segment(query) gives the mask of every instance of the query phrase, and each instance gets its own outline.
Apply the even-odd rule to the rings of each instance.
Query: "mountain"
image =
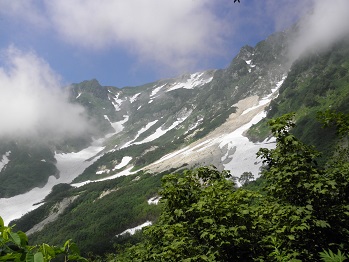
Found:
[[[88,133],[82,137],[68,138],[62,141],[50,141],[42,144],[37,148],[38,141],[26,140],[15,138],[0,139],[2,158],[10,160],[0,172],[0,177],[3,181],[0,192],[0,197],[7,198],[27,192],[36,187],[42,187],[53,177],[59,178],[59,173],[63,172],[57,168],[61,153],[77,152],[88,147],[91,143],[108,134],[109,138],[104,144],[105,148],[101,155],[114,150],[114,162],[123,160],[116,154],[125,155],[131,157],[134,168],[139,169],[157,160],[162,156],[206,136],[209,132],[224,123],[231,113],[235,111],[234,104],[245,98],[255,95],[261,98],[269,94],[286,73],[285,58],[282,47],[286,41],[286,33],[279,33],[258,44],[255,48],[247,46],[243,47],[238,55],[227,69],[215,70],[183,75],[177,78],[163,80],[136,87],[126,87],[121,89],[113,87],[102,87],[97,80],[85,81],[79,84],[75,84],[70,87],[71,102],[80,104],[86,109],[87,113],[95,128],[94,133]],[[102,176],[90,173],[101,171],[97,167],[77,178],[76,182],[86,179],[97,179]],[[16,145],[23,147],[17,151]]]
[[[103,174],[109,177],[116,165],[122,162],[123,158],[128,159],[127,166],[132,166],[131,170],[137,170],[141,168],[155,172],[161,172],[169,168],[169,164],[152,164],[165,155],[180,149],[187,154],[195,146],[194,155],[199,149],[199,145],[203,140],[207,141],[209,135],[213,140],[213,137],[231,133],[235,128],[227,129],[229,117],[234,113],[238,115],[243,113],[243,109],[258,105],[259,101],[271,94],[278,86],[284,78],[288,69],[285,65],[285,54],[275,47],[286,41],[283,33],[272,36],[254,48],[247,46],[243,47],[238,55],[227,69],[221,70],[215,70],[183,75],[178,78],[162,80],[142,86],[129,88],[117,89],[110,87],[105,87],[104,93],[108,92],[108,99],[113,105],[116,111],[110,111],[107,107],[104,116],[116,130],[116,134],[112,135],[106,142],[105,154],[73,181],[80,182],[88,179],[93,180],[103,178]],[[223,143],[220,150],[211,157],[211,152],[201,153],[201,157],[187,157],[185,163],[179,160],[177,164],[171,161],[170,168],[179,167],[184,164],[191,166],[210,163],[223,167],[220,160],[223,156],[232,154],[227,148],[227,143]],[[258,109],[252,113],[244,115],[239,126],[250,121]],[[276,49],[273,59],[264,60],[264,52]],[[223,136],[220,141],[211,142],[212,147],[223,142]],[[214,135],[209,133],[221,126],[221,131],[216,130]],[[74,89],[82,90],[82,86],[78,85]],[[182,150],[188,145],[188,150]]]
[[[247,171],[258,177],[261,163],[255,154],[260,147],[273,148],[274,142],[266,126],[266,119],[292,111],[296,111],[298,127],[295,131],[306,142],[314,142],[329,154],[335,142],[332,130],[326,131],[315,121],[317,112],[330,107],[347,112],[349,55],[346,42],[339,43],[327,52],[310,54],[298,60],[290,67],[287,57],[289,31],[272,35],[254,47],[244,46],[226,69],[210,70],[157,81],[140,86],[120,88],[100,85],[96,79],[69,86],[71,102],[83,105],[96,129],[84,137],[37,146],[29,141],[4,141],[1,150],[0,179],[7,179],[7,172],[12,172],[11,179],[19,178],[12,186],[18,191],[6,191],[10,184],[4,184],[4,192],[0,201],[1,214],[7,222],[25,215],[14,222],[18,229],[28,232],[34,242],[60,243],[68,238],[74,239],[85,253],[91,251],[100,255],[113,250],[113,244],[125,241],[129,236],[122,233],[129,229],[156,221],[160,209],[156,202],[161,176],[175,172],[179,173],[188,168],[212,164],[221,169],[228,169],[236,177]],[[40,165],[50,170],[37,170],[32,172],[44,175],[39,179],[33,178],[31,184],[24,187],[20,186],[27,165],[20,165],[21,154],[32,165]]]
[[[317,150],[323,152],[323,158],[330,156],[334,149],[336,140],[335,130],[323,129],[318,119],[318,112],[323,112],[329,109],[344,113],[349,113],[349,92],[348,85],[349,81],[348,72],[348,59],[349,55],[348,40],[346,39],[338,42],[326,51],[321,53],[315,52],[301,58],[294,62],[285,81],[279,91],[279,96],[271,102],[267,116],[265,119],[250,129],[247,134],[250,139],[254,141],[263,141],[268,135],[266,123],[269,119],[277,117],[290,112],[297,112],[296,116],[297,126],[292,132],[303,141],[316,146]]]

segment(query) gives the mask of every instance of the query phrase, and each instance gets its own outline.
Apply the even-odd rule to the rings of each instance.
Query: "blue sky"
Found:
[[[164,78],[174,77],[184,73],[196,72],[208,69],[226,68],[244,44],[254,45],[274,32],[283,30],[302,17],[297,35],[288,43],[288,55],[292,61],[308,51],[320,51],[339,39],[349,36],[349,0],[240,0],[240,4],[230,0],[0,0],[0,136],[39,136],[45,132],[51,137],[78,135],[90,128],[82,107],[70,101],[65,87],[72,83],[76,83],[95,78],[103,85],[107,85],[120,87],[141,85]]]
[[[25,53],[31,52],[48,63],[52,70],[61,77],[62,83],[67,84],[95,78],[103,85],[110,85],[119,87],[140,85],[160,79],[179,75],[183,73],[215,68],[225,68],[243,45],[248,44],[253,46],[275,31],[283,30],[311,8],[313,2],[309,0],[241,0],[241,4],[228,0],[99,0],[0,0],[0,49],[3,53],[11,46]],[[4,67],[4,58],[0,64]]]

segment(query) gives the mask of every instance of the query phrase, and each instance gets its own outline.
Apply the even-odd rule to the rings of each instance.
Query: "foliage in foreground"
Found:
[[[28,245],[28,239],[25,233],[20,231],[14,232],[11,227],[5,226],[2,218],[0,216],[0,261],[12,261],[19,262],[23,261],[28,262],[43,262],[50,261],[55,258],[61,258],[65,261],[88,261],[80,256],[79,251],[77,247],[74,243],[69,240],[65,242],[65,243],[62,247],[52,246],[44,243],[40,245],[32,246]]]
[[[118,254],[107,257],[111,261],[321,261],[344,261],[348,257],[339,250],[349,250],[349,170],[348,153],[343,147],[339,148],[333,159],[328,162],[325,168],[318,167],[316,160],[319,154],[312,148],[302,143],[289,132],[294,126],[292,113],[269,122],[271,129],[278,142],[275,149],[261,149],[258,154],[264,161],[267,168],[262,172],[267,184],[262,194],[241,188],[236,189],[228,171],[219,172],[213,167],[203,167],[192,171],[188,170],[181,176],[172,174],[162,178],[163,188],[161,192],[163,207],[162,213],[157,223],[143,230],[144,240],[137,245],[127,248]],[[325,114],[321,116],[325,123],[333,123],[339,127],[344,127],[347,135],[348,126],[336,120],[336,115]],[[343,129],[338,129],[342,138],[341,146],[346,140]],[[330,250],[338,250],[337,254]]]

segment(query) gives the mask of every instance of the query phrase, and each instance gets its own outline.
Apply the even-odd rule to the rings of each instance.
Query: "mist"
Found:
[[[298,31],[296,37],[292,40],[290,44],[289,57],[292,62],[309,52],[320,52],[325,50],[336,42],[349,36],[349,18],[348,14],[349,6],[349,1],[345,0],[334,0],[330,1],[324,0],[313,1],[313,7],[309,13],[309,14],[302,18],[298,24]]]
[[[59,77],[50,67],[45,61],[32,52],[23,52],[12,46],[1,52],[1,58],[6,66],[0,67],[0,118],[1,120],[0,137],[9,137],[42,138],[46,136],[58,139],[78,136],[86,132],[90,127],[82,107],[78,105],[70,103],[68,99],[68,93],[62,88],[62,84]]]

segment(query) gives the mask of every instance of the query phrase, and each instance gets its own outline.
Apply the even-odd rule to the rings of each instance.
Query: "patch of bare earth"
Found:
[[[263,111],[268,104],[262,105],[257,107],[259,100],[259,96],[252,96],[241,100],[235,104],[237,108],[236,112],[231,114],[225,123],[208,134],[208,135],[201,139],[196,141],[188,146],[184,149],[178,150],[163,157],[160,160],[153,163],[143,169],[148,170],[151,172],[160,172],[174,168],[178,168],[186,163],[190,167],[197,165],[214,165],[219,169],[223,170],[223,165],[221,158],[225,152],[219,146],[222,137],[234,131],[240,127],[248,123],[258,114]],[[243,114],[245,110],[255,107],[255,108]]]
[[[32,228],[25,233],[28,235],[29,235],[39,231],[43,229],[44,226],[50,223],[55,221],[58,217],[59,215],[63,213],[66,208],[79,196],[73,196],[64,199],[60,202],[53,206],[49,215],[43,220],[37,224],[32,227]]]

